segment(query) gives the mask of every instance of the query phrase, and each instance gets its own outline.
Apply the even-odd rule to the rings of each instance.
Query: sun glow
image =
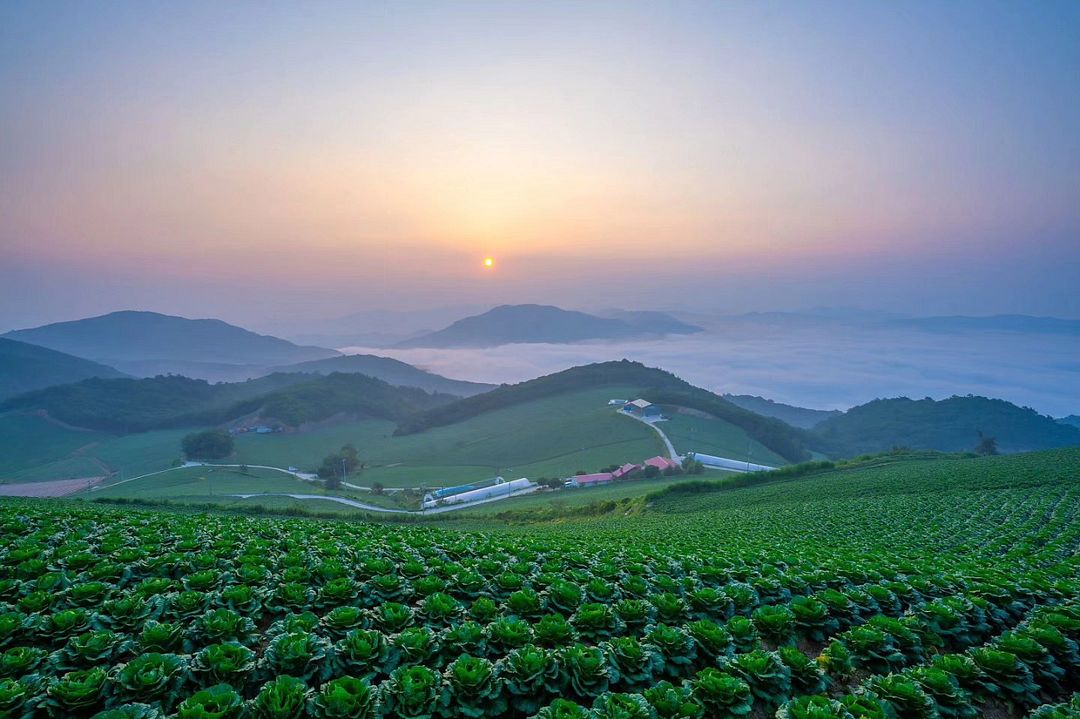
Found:
[[[494,261],[492,257],[485,257],[483,261],[483,266],[486,268],[493,268],[494,264]]]

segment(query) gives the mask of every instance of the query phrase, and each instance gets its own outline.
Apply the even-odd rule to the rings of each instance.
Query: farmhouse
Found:
[[[660,407],[645,400],[638,398],[623,405],[622,411],[643,419],[658,419],[661,415]]]
[[[602,472],[600,473],[578,475],[569,479],[565,484],[568,487],[582,487],[595,486],[613,481],[615,478],[613,473],[609,472]]]
[[[636,470],[640,469],[639,465],[631,463],[626,463],[611,473],[614,479],[621,479],[627,476]]]
[[[652,466],[662,471],[671,468],[677,468],[681,467],[681,463],[677,460],[670,459],[662,456],[655,456],[644,461],[644,466]]]

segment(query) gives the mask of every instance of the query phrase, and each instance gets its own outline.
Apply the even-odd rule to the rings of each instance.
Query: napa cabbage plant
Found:
[[[105,670],[100,667],[71,671],[55,677],[46,685],[43,706],[52,717],[68,717],[85,715],[100,704],[106,687],[107,677]]]
[[[312,693],[302,679],[287,675],[281,675],[263,685],[256,695],[248,704],[248,711],[252,719],[301,719],[306,716],[306,710]]]
[[[37,708],[42,700],[37,682],[33,680],[4,678],[0,680],[0,715],[6,719],[32,719],[37,713]]]
[[[313,713],[317,719],[376,719],[379,715],[379,710],[376,690],[366,681],[355,677],[345,676],[326,682],[312,700]]]
[[[748,715],[752,708],[753,699],[750,686],[742,679],[712,667],[699,671],[689,683],[691,695],[695,701],[703,707],[707,716],[725,716],[738,717]]]
[[[534,714],[546,700],[559,690],[559,668],[554,655],[534,645],[529,644],[511,652],[496,663],[496,670],[501,679],[511,707],[516,711],[526,715]]]
[[[938,716],[937,708],[934,699],[918,683],[908,676],[897,674],[890,674],[885,676],[874,676],[867,681],[866,688],[876,696],[886,708],[890,716],[902,719],[932,719]]]
[[[152,652],[140,655],[125,664],[119,666],[113,671],[112,684],[119,697],[134,700],[153,700],[160,703],[168,710],[176,703],[180,689],[188,679],[188,663],[182,656]]]
[[[669,626],[665,624],[658,624],[649,631],[645,638],[647,643],[655,647],[663,662],[659,666],[658,676],[673,679],[685,677],[692,673],[697,651],[695,643],[691,636],[681,628]]]
[[[281,634],[271,640],[262,658],[262,674],[267,678],[283,674],[295,677],[305,681],[313,679],[323,680],[329,677],[332,669],[328,660],[329,642],[324,638],[309,632],[298,631]]]
[[[677,686],[668,681],[664,680],[643,691],[642,695],[653,709],[658,719],[701,719],[704,713],[704,708],[692,695],[690,689],[686,684]]]
[[[657,719],[655,710],[642,695],[636,694],[607,692],[597,697],[592,706],[591,713],[593,719]]]
[[[386,681],[379,684],[379,697],[385,715],[399,717],[406,719],[429,719],[436,714],[442,691],[442,681],[440,675],[425,666],[405,666],[394,670]]]
[[[614,638],[600,645],[608,656],[612,684],[621,689],[629,691],[645,688],[653,683],[653,679],[664,660],[653,646],[641,643],[636,637],[627,636]]]
[[[611,678],[607,659],[600,647],[588,647],[580,643],[558,650],[558,660],[563,691],[573,697],[590,700],[608,690]]]
[[[242,719],[245,709],[245,704],[240,694],[230,684],[217,684],[198,691],[184,699],[177,707],[175,714],[175,719]]]
[[[481,717],[493,717],[501,715],[508,704],[502,692],[502,684],[495,667],[489,660],[468,655],[462,655],[446,667],[443,673],[443,690],[439,700],[438,713],[448,719],[461,716],[477,719]]]
[[[353,629],[333,646],[330,662],[337,674],[348,675],[364,680],[370,681],[377,677],[387,675],[392,669],[390,647],[384,635],[375,630]]]
[[[573,701],[561,698],[556,698],[552,703],[535,714],[531,719],[590,719],[591,712],[577,703]]]
[[[209,686],[226,683],[242,687],[256,669],[256,657],[252,650],[237,642],[227,642],[204,647],[192,657],[190,668],[200,685]]]

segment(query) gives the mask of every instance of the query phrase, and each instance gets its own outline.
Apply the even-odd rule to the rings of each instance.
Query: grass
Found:
[[[785,459],[750,437],[743,429],[722,420],[682,413],[671,416],[670,420],[660,423],[660,427],[667,435],[679,453],[694,452],[742,460],[747,457],[748,448],[751,462],[773,466],[779,466],[789,463]]]
[[[0,480],[11,483],[54,480],[103,475],[110,472],[132,476],[166,468],[179,456],[180,438],[190,430],[166,430],[121,436],[69,428],[36,415],[8,413],[0,416]]]
[[[607,399],[632,393],[633,389],[616,387],[557,396],[491,412],[457,424],[403,437],[392,437],[393,423],[377,421],[363,421],[330,426],[301,433],[239,436],[235,461],[312,469],[323,457],[351,441],[369,468],[349,480],[367,486],[378,481],[388,487],[447,486],[480,480],[500,474],[509,477],[569,476],[581,469],[592,471],[611,464],[638,461],[663,451],[658,438],[647,426],[619,415],[606,405]]]
[[[119,484],[107,485],[82,494],[88,497],[133,498],[205,501],[214,497],[232,494],[271,492],[320,494],[324,491],[318,485],[293,478],[283,473],[269,470],[252,469],[246,474],[235,468],[188,467]]]

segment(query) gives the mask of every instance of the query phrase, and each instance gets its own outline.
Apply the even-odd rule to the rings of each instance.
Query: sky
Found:
[[[832,305],[917,314],[1027,313],[1080,319],[1080,3],[1072,2],[558,2],[62,3],[38,1],[0,3],[0,330],[130,308],[219,318],[261,328],[274,321],[337,317],[368,309],[540,302],[576,307],[680,308],[738,312]]]

